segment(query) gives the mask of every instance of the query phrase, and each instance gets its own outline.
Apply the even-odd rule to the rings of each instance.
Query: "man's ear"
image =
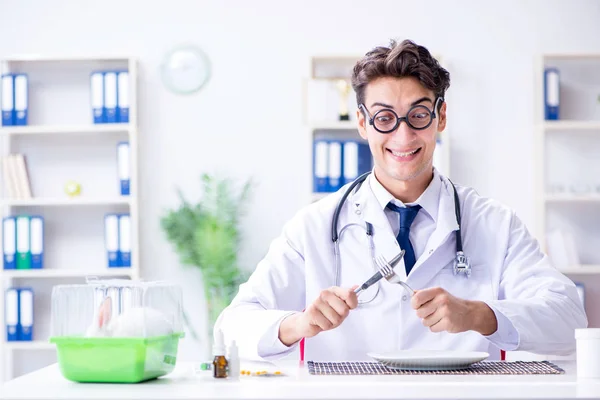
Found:
[[[367,121],[364,114],[361,109],[362,108],[358,107],[356,113],[357,118],[358,130],[360,135],[363,139],[367,140],[367,134],[366,127]]]
[[[446,101],[444,101],[441,106],[438,115],[439,120],[438,123],[438,132],[442,132],[445,129],[447,121],[447,115],[446,113],[447,109],[447,105]]]

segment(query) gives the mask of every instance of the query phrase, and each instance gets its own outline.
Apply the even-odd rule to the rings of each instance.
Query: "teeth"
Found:
[[[403,157],[407,157],[411,155],[416,153],[418,149],[416,149],[410,152],[401,153],[403,152],[401,152],[391,151],[394,156]]]

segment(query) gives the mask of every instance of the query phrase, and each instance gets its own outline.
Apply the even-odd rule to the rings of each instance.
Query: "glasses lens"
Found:
[[[396,126],[397,120],[397,115],[393,111],[389,110],[380,110],[373,117],[374,121],[374,125],[377,130],[384,132],[388,132],[394,130]]]
[[[412,127],[417,129],[424,128],[429,125],[432,119],[432,115],[430,111],[427,107],[423,106],[416,106],[410,110],[407,117],[409,123]]]

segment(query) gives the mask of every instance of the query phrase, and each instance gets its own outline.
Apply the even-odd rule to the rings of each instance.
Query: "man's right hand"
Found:
[[[348,288],[332,287],[322,291],[317,299],[311,304],[303,312],[294,314],[284,319],[280,325],[279,332],[279,338],[281,342],[287,346],[290,346],[303,338],[312,337],[323,331],[334,329],[340,325],[346,318],[351,310],[357,307],[358,303],[357,296],[353,291],[357,286],[347,289]]]

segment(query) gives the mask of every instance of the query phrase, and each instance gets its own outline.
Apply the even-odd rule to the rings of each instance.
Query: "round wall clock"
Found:
[[[168,89],[174,93],[181,94],[191,94],[200,90],[208,80],[210,76],[210,65],[209,60],[205,53],[197,47],[190,46],[178,47],[167,53],[161,65],[161,75],[163,82]]]

